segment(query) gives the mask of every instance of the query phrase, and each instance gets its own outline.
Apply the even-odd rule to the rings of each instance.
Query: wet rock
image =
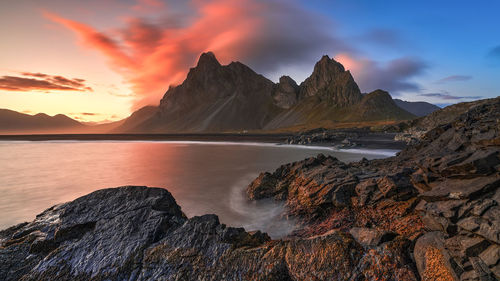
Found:
[[[16,251],[18,256],[33,260],[33,263],[26,263],[8,259],[2,259],[0,268],[8,267],[8,271],[0,271],[0,276],[5,276],[9,280],[17,280],[22,274],[24,280],[67,279],[79,276],[81,278],[101,278],[118,279],[140,269],[136,266],[141,258],[143,249],[154,242],[167,231],[183,223],[186,219],[179,207],[168,191],[158,188],[134,187],[124,187],[120,188],[100,190],[65,204],[48,209],[33,222],[26,225],[13,234],[13,238],[22,235],[24,240],[17,244],[7,245],[0,249],[0,255],[4,255],[12,250]],[[36,239],[29,239],[36,233]]]

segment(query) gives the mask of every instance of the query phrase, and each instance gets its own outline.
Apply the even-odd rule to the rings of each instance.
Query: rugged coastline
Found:
[[[7,280],[315,280],[495,280],[500,278],[500,98],[473,104],[450,121],[429,128],[411,145],[394,157],[378,160],[365,160],[348,164],[323,155],[284,165],[272,173],[263,173],[248,186],[246,195],[253,200],[269,198],[287,202],[284,215],[298,220],[301,226],[286,239],[272,240],[265,234],[222,225],[215,215],[187,218],[168,191],[160,188],[126,187],[100,190],[70,202],[50,208],[29,223],[23,223],[0,232],[0,278]]]

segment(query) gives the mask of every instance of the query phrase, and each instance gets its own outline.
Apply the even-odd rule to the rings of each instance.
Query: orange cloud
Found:
[[[223,64],[235,60],[240,60],[258,69],[272,70],[284,65],[289,65],[298,61],[308,60],[308,65],[323,53],[330,53],[330,48],[349,49],[330,35],[330,27],[316,15],[310,14],[288,2],[251,0],[221,0],[203,1],[193,0],[189,6],[195,9],[192,17],[183,17],[177,22],[152,23],[144,19],[129,17],[126,21],[126,25],[119,34],[112,37],[89,26],[51,13],[44,13],[47,18],[62,25],[78,34],[83,45],[89,48],[98,50],[107,57],[113,68],[124,76],[137,98],[134,104],[134,109],[151,104],[158,104],[169,85],[182,82],[189,68],[194,65],[201,52],[213,51]],[[145,7],[160,7],[160,2],[150,0],[137,3]],[[189,18],[189,23],[184,19]]]
[[[75,78],[71,79],[56,75],[51,75],[40,73],[22,72],[21,74],[26,77],[12,76],[0,76],[0,90],[17,91],[21,91],[25,92],[30,91],[48,91],[52,90],[63,91],[93,91],[91,87],[87,86],[84,79]]]

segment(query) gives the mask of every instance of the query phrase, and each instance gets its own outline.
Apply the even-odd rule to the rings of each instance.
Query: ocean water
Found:
[[[283,145],[256,143],[201,142],[81,141],[49,141],[45,142],[3,141],[0,145],[0,230],[18,223],[34,220],[35,215],[55,204],[66,202],[99,189],[127,185],[141,185],[166,188],[171,192],[187,217],[206,214],[217,214],[222,223],[233,226],[243,227],[247,230],[263,230],[275,238],[283,236],[294,228],[293,221],[282,220],[279,215],[284,206],[270,200],[256,203],[247,201],[244,195],[245,187],[263,171],[273,171],[282,164],[299,160],[322,153],[326,155],[332,155],[345,162],[356,161],[364,157],[370,159],[387,157],[395,154],[396,150],[352,150],[340,151],[325,147]]]

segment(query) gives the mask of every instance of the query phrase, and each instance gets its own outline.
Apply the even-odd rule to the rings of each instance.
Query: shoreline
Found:
[[[107,141],[128,142],[132,141],[157,142],[191,142],[222,143],[226,142],[237,143],[259,143],[285,145],[288,138],[294,136],[294,134],[236,134],[238,133],[218,134],[212,134],[36,134],[14,135],[0,135],[0,142],[5,141],[31,141],[35,142],[48,141]],[[393,134],[371,133],[352,140],[360,145],[350,148],[342,148],[342,150],[357,149],[380,149],[401,150],[405,148],[406,144],[402,142],[394,140]],[[333,147],[341,142],[313,142],[306,144],[289,144],[294,145],[313,147],[324,147],[335,148]]]

